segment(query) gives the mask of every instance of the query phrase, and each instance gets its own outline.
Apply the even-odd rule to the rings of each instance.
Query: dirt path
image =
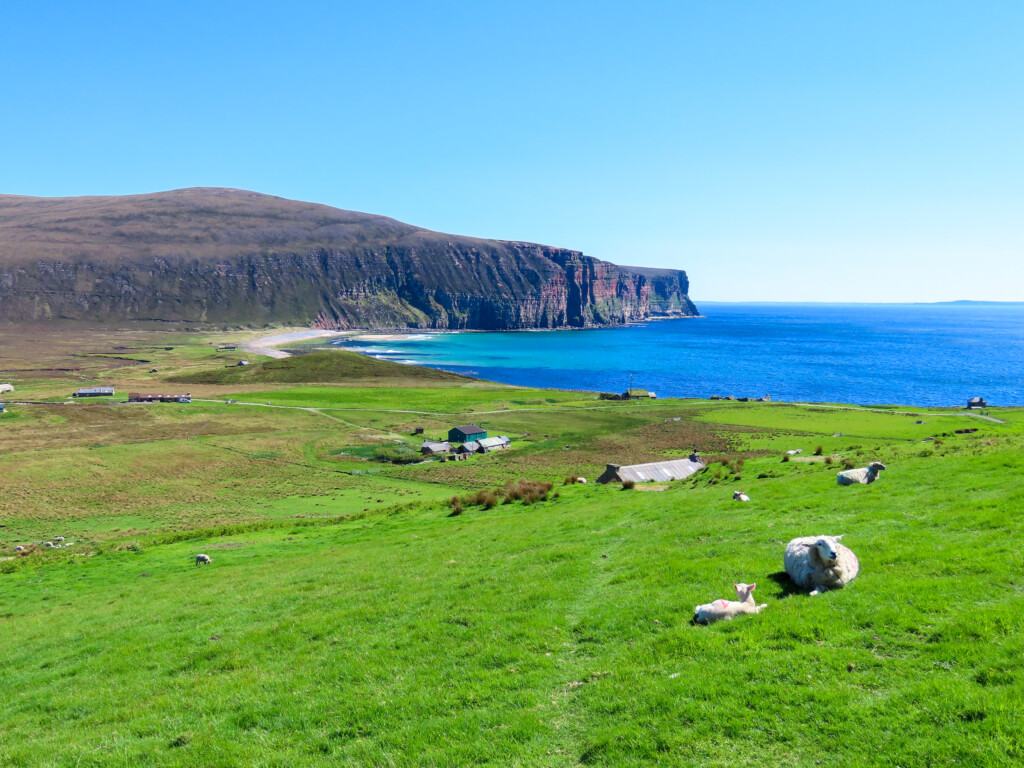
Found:
[[[788,403],[788,404],[806,407],[823,408],[853,411],[865,411],[897,414],[911,416],[937,416],[941,417],[954,416],[978,418],[999,424],[1005,424],[1005,421],[994,417],[967,411],[941,412],[915,411],[902,411],[887,409],[851,406],[828,405],[815,403],[799,402]]]

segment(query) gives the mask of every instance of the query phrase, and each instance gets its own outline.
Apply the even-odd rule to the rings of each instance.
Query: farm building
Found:
[[[5,405],[2,403],[0,403],[0,414],[5,413]]]
[[[241,360],[237,363],[236,367],[242,367],[251,365],[249,360]]]
[[[421,446],[420,451],[422,455],[443,455],[451,453],[452,447],[449,442],[439,442],[427,441],[425,440]]]
[[[638,399],[643,399],[647,398],[656,399],[656,394],[645,389],[637,388],[629,388],[621,395],[621,399],[625,400]]]
[[[477,425],[472,424],[451,428],[448,434],[448,441],[462,443],[483,439],[487,437],[486,431]]]
[[[480,453],[488,453],[498,450],[504,450],[509,447],[511,442],[509,438],[505,436],[499,436],[499,437],[483,438],[461,444],[456,451],[461,454]]]
[[[233,344],[222,344],[217,347],[217,351],[229,351],[237,349],[237,345]]]
[[[682,480],[705,467],[704,463],[687,458],[666,461],[624,466],[613,464],[607,464],[606,471],[597,479],[598,483],[630,481],[637,482]]]
[[[15,387],[9,383],[0,383],[0,393],[13,392]]]
[[[128,402],[166,402],[191,403],[191,398],[190,393],[178,394],[157,394],[129,393]]]
[[[71,395],[74,397],[87,397],[110,396],[115,394],[115,387],[95,387],[93,388],[81,388]]]
[[[979,408],[983,408],[987,407],[986,402],[983,398],[979,397],[975,397],[968,400],[967,408],[970,409]]]

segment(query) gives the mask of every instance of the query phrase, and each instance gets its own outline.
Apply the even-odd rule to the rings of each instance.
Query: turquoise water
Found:
[[[1024,405],[1024,305],[880,305],[726,304],[704,303],[699,305],[706,317],[661,321],[623,328],[577,331],[420,334],[389,342],[338,341],[341,346],[383,358],[442,368],[518,385],[622,392],[633,378],[635,386],[648,388],[662,397],[708,397],[713,394],[758,397],[767,393],[779,400],[935,406],[963,405],[970,396],[982,396],[992,405]]]

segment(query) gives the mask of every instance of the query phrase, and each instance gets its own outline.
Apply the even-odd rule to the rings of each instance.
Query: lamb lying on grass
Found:
[[[857,557],[850,549],[839,543],[842,536],[811,536],[795,538],[787,544],[784,557],[785,570],[794,583],[799,587],[811,590],[810,595],[816,595],[831,589],[842,589],[859,574],[859,563]]]
[[[693,620],[695,624],[707,625],[722,620],[730,620],[735,616],[743,614],[755,614],[766,608],[767,604],[757,605],[752,594],[757,584],[749,584],[739,583],[734,585],[738,601],[717,600],[708,604],[696,606]]]
[[[212,564],[212,559],[208,555],[204,554],[196,554],[196,565],[207,564]]]
[[[842,471],[837,474],[837,483],[843,486],[855,484],[869,484],[874,482],[878,477],[879,471],[887,469],[884,464],[876,461],[871,463],[865,468],[859,468]]]
[[[749,502],[750,500],[748,495],[741,491],[735,491],[733,497],[733,501]]]

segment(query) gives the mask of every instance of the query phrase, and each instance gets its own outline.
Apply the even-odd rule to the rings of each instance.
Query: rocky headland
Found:
[[[571,250],[523,242],[488,240],[437,233],[383,217],[239,190],[196,188],[144,195],[109,197],[46,198],[0,195],[0,320],[163,321],[229,324],[298,324],[324,329],[379,328],[510,330],[540,328],[582,328],[624,324],[653,318],[696,316],[685,271],[618,266]]]

